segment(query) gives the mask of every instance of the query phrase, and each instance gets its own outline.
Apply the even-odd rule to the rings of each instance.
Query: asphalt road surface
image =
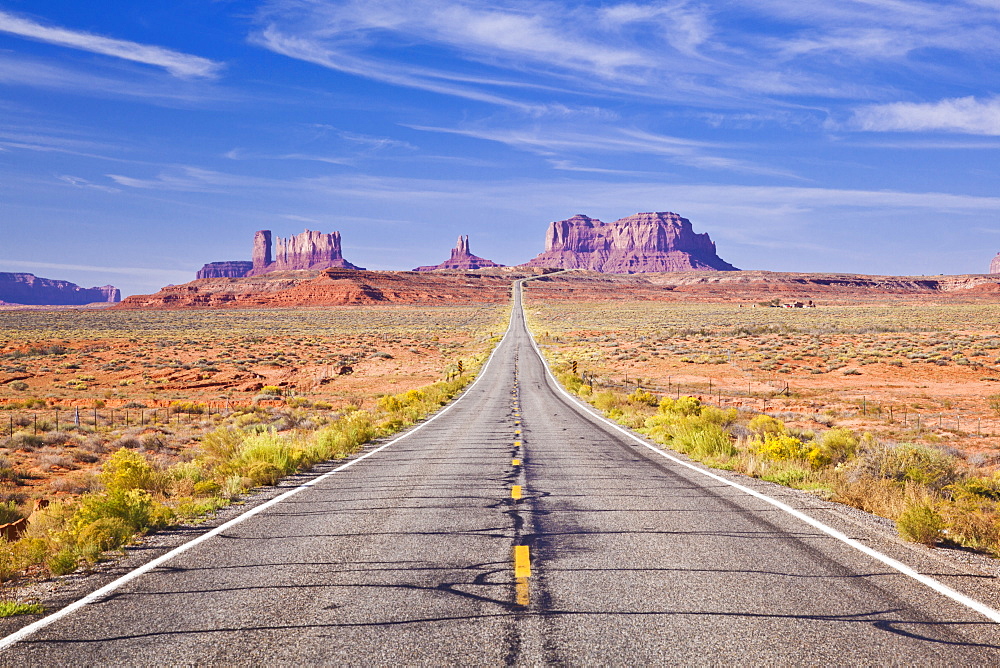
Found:
[[[861,664],[999,665],[999,625],[760,499],[666,459],[587,413],[558,391],[529,340],[518,302],[509,332],[477,382],[447,412],[401,440],[207,540],[1,651],[0,665],[273,664],[432,665]],[[996,597],[996,587],[888,538],[868,534],[825,506],[813,509],[799,497],[784,499],[897,558],[925,561],[916,567],[967,593]]]

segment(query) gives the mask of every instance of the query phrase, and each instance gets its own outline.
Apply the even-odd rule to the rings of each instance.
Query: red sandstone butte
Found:
[[[245,275],[255,276],[276,271],[316,270],[335,268],[362,270],[342,257],[340,233],[336,231],[330,234],[306,229],[302,234],[285,239],[275,238],[272,256],[272,239],[270,230],[262,230],[255,233],[252,261],[252,269]]]
[[[205,264],[197,273],[197,279],[214,278],[236,278],[246,276],[253,268],[252,262],[246,261],[219,261]]]
[[[524,266],[553,267],[565,269],[584,269],[605,273],[628,274],[632,273],[698,271],[704,270],[733,271],[739,270],[720,258],[708,234],[695,234],[689,220],[670,212],[639,213],[608,224],[582,215],[551,223],[546,234],[546,250]]]
[[[1000,252],[991,261],[989,273],[992,274],[1000,274]]]
[[[456,270],[465,271],[486,268],[495,268],[504,266],[470,253],[468,235],[458,236],[456,247],[452,249],[450,258],[436,266],[425,266],[417,267],[413,271],[422,272],[442,270]]]

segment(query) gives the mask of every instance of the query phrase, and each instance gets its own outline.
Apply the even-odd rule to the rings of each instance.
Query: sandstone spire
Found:
[[[412,271],[459,270],[471,270],[490,267],[499,267],[503,266],[489,260],[471,254],[468,235],[460,235],[455,246],[451,251],[450,258],[438,265],[417,267]]]

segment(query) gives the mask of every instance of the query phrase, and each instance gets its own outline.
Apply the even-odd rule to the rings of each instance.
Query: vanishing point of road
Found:
[[[451,407],[402,436],[262,507],[243,521],[229,522],[192,546],[26,634],[0,652],[0,665],[439,665],[870,664],[1000,665],[1000,626],[984,614],[891,566],[894,558],[950,587],[996,606],[995,583],[866,527],[828,504],[731,474],[706,475],[701,467],[670,458],[600,419],[561,391],[547,371],[526,329],[520,299],[520,284],[516,284],[510,328],[478,379]],[[761,489],[779,504],[747,492]],[[856,545],[890,557],[881,561]]]

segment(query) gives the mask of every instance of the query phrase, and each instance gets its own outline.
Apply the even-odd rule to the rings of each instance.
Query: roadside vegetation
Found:
[[[31,571],[60,575],[97,563],[105,553],[121,548],[143,533],[175,523],[195,520],[234,501],[254,487],[273,485],[287,475],[306,470],[323,461],[348,457],[372,440],[398,432],[441,408],[471,381],[486,354],[465,360],[466,373],[422,388],[380,397],[370,409],[349,407],[331,416],[320,415],[306,403],[279,412],[257,407],[214,416],[211,429],[195,440],[182,459],[168,466],[156,454],[166,429],[149,429],[144,437],[120,440],[110,446],[115,448],[98,473],[89,480],[89,489],[75,498],[56,501],[32,513],[23,536],[12,542],[0,541],[0,582]],[[12,500],[0,506],[4,521],[14,521],[30,513]],[[95,438],[75,430],[66,437]]]
[[[7,540],[0,536],[0,581],[6,590],[20,582],[87,569],[144,534],[177,523],[199,521],[253,489],[328,460],[348,457],[373,440],[394,434],[441,408],[472,379],[502,330],[509,306],[477,306],[258,311],[185,311],[181,312],[55,311],[0,312],[0,525],[8,525]],[[38,611],[30,607],[0,600],[0,616]]]
[[[631,428],[668,447],[712,467],[733,471],[802,490],[894,520],[902,538],[928,545],[953,544],[1000,556],[1000,473],[975,466],[954,449],[930,444],[885,441],[867,433],[840,427],[818,430],[791,429],[783,420],[770,415],[708,405],[693,396],[659,397],[642,388],[630,393],[591,387],[564,365],[556,365],[556,376],[567,389],[588,401],[614,421]]]

